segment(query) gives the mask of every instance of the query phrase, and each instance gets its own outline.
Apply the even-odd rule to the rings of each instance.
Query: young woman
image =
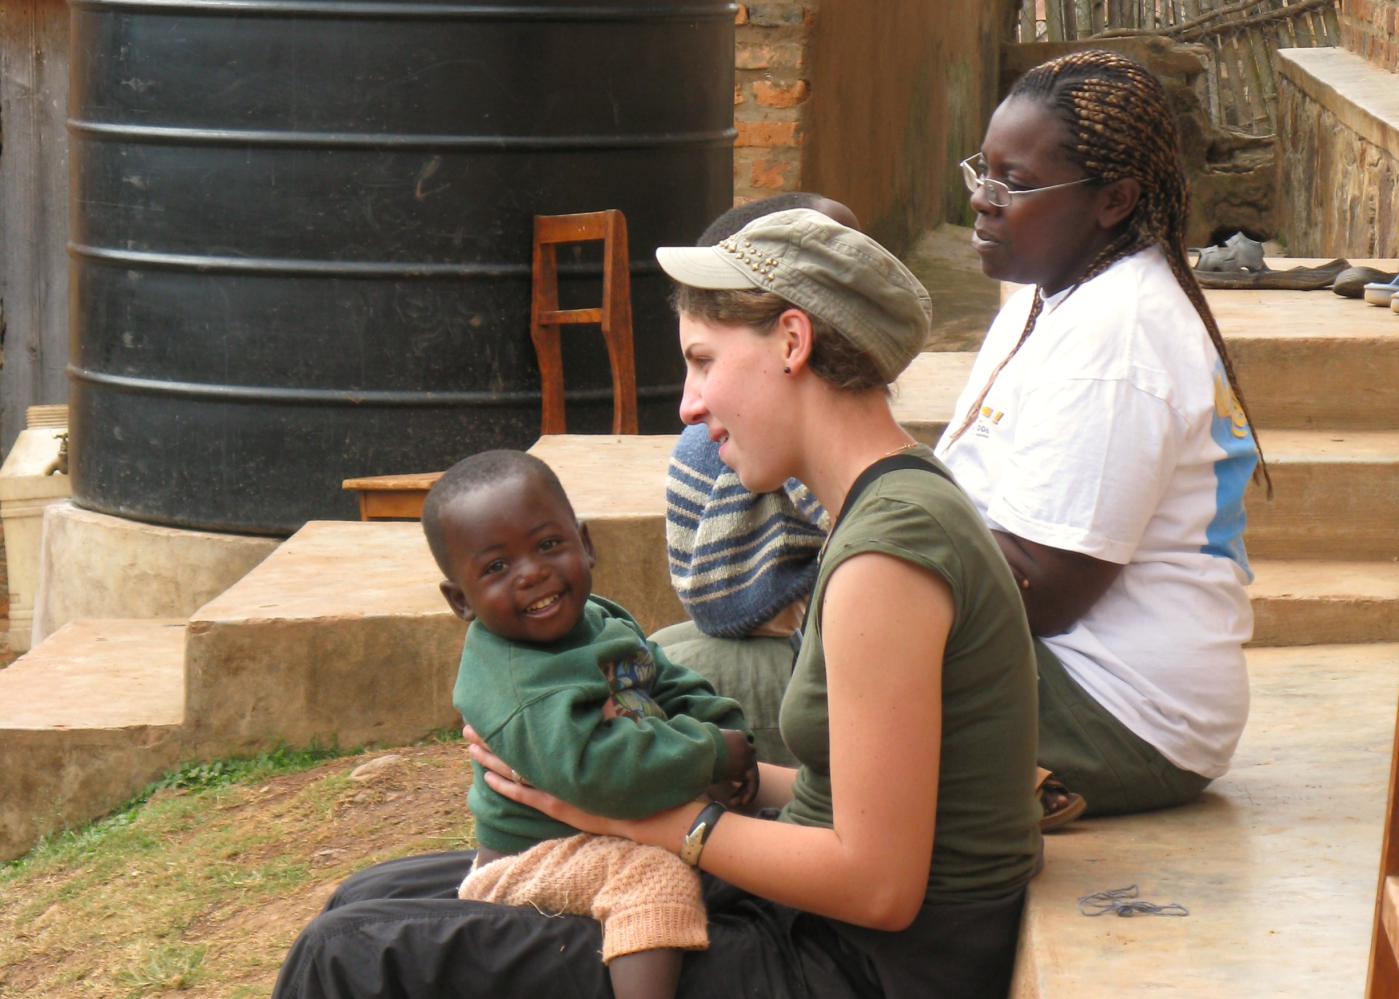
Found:
[[[777,821],[693,802],[638,821],[592,816],[520,782],[480,743],[470,748],[494,789],[583,831],[620,836],[673,851],[705,873],[711,948],[685,956],[679,995],[994,997],[1008,989],[1025,887],[1038,862],[1034,656],[1016,584],[976,510],[930,455],[898,426],[888,406],[888,386],[922,348],[929,330],[927,293],[901,263],[871,239],[808,209],[760,217],[717,247],[661,248],[657,258],[679,286],[680,340],[688,369],[681,417],[704,427],[747,489],[764,493],[797,476],[839,519],[824,550],[796,667],[782,709],[780,728],[800,767],[763,766],[758,807],[777,809]],[[469,856],[457,854],[384,865],[351,880],[294,946],[279,982],[277,996],[608,995],[593,921],[446,900],[442,887],[459,881]]]
[[[1243,585],[1251,578],[1243,544],[1243,492],[1261,458],[1223,340],[1188,263],[1184,242],[1188,192],[1173,121],[1160,83],[1140,65],[1118,54],[1086,50],[1041,65],[1022,78],[993,115],[979,155],[962,164],[977,217],[972,241],[990,277],[1033,285],[1011,299],[996,319],[937,451],[978,506],[1017,577],[1036,642],[1040,680],[1040,762],[1086,799],[1091,813],[1136,811],[1187,802],[1227,768],[1247,715],[1248,691],[1242,649],[1253,624]]]

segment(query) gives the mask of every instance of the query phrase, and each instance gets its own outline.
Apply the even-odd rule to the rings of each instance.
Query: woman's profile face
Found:
[[[1096,208],[1101,189],[1089,183],[1030,193],[1012,194],[1010,207],[992,206],[983,187],[972,194],[970,203],[977,214],[972,241],[987,276],[1000,280],[1041,285],[1048,296],[1069,286],[1087,268],[1100,249],[1110,241],[1112,233],[1100,227]],[[1049,109],[1033,99],[1012,98],[998,106],[988,126],[981,150],[986,177],[1003,182],[1014,192],[1073,182],[1085,176],[1083,169],[1071,161],[1065,149],[1070,137],[1064,123]]]
[[[686,376],[679,416],[687,425],[704,424],[711,440],[720,444],[719,458],[737,473],[742,484],[754,493],[777,489],[789,475],[779,470],[783,442],[791,437],[784,429],[783,407],[775,398],[782,374],[782,338],[773,334],[763,335],[746,326],[718,326],[682,313],[679,319],[680,343],[686,366]]]

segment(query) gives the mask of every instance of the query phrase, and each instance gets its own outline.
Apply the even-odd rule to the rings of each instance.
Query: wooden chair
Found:
[[[566,433],[565,398],[561,343],[561,326],[579,324],[599,324],[609,357],[613,394],[612,434],[634,434],[638,431],[626,222],[622,212],[614,209],[580,214],[535,217],[532,269],[531,337],[538,357],[542,391],[541,435]],[[559,309],[556,245],[600,240],[603,245],[603,300],[600,308]]]
[[[532,261],[531,338],[537,351],[542,387],[541,435],[566,433],[565,405],[560,328],[568,324],[599,324],[609,356],[613,393],[612,434],[636,434],[638,430],[631,315],[628,247],[625,218],[618,209],[587,213],[535,217]],[[361,521],[419,519],[426,494],[442,472],[361,477],[343,480],[342,489],[357,493]],[[601,241],[603,245],[603,301],[599,308],[560,310],[558,299],[556,247],[561,244]]]
[[[1373,928],[1366,996],[1370,999],[1394,999],[1399,996],[1399,719],[1397,719],[1391,766]]]
[[[386,520],[413,520],[421,518],[422,507],[428,491],[443,473],[442,472],[388,475],[346,479],[342,484],[343,490],[357,492],[361,521]]]

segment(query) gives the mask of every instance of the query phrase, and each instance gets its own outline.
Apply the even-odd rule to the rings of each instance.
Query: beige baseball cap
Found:
[[[882,376],[891,384],[925,346],[931,331],[931,302],[925,287],[896,257],[868,236],[811,209],[793,209],[758,217],[732,236],[712,246],[658,247],[655,254],[662,269],[677,282],[694,288],[769,291],[830,324],[873,360]]]

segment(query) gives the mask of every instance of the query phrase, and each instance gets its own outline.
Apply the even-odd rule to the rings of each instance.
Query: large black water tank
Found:
[[[629,224],[637,373],[643,433],[676,430],[681,365],[653,247],[692,240],[732,198],[733,3],[682,0],[484,3],[365,0],[72,0],[70,107],[71,219],[71,459],[75,501],[89,509],[147,521],[220,531],[283,534],[309,519],[356,515],[339,482],[349,476],[438,469],[482,447],[528,447],[539,431],[539,376],[527,328],[532,215],[620,208]],[[570,431],[606,431],[611,423],[610,381],[600,335],[576,326],[566,335]],[[564,306],[596,304],[597,257],[560,258]]]

